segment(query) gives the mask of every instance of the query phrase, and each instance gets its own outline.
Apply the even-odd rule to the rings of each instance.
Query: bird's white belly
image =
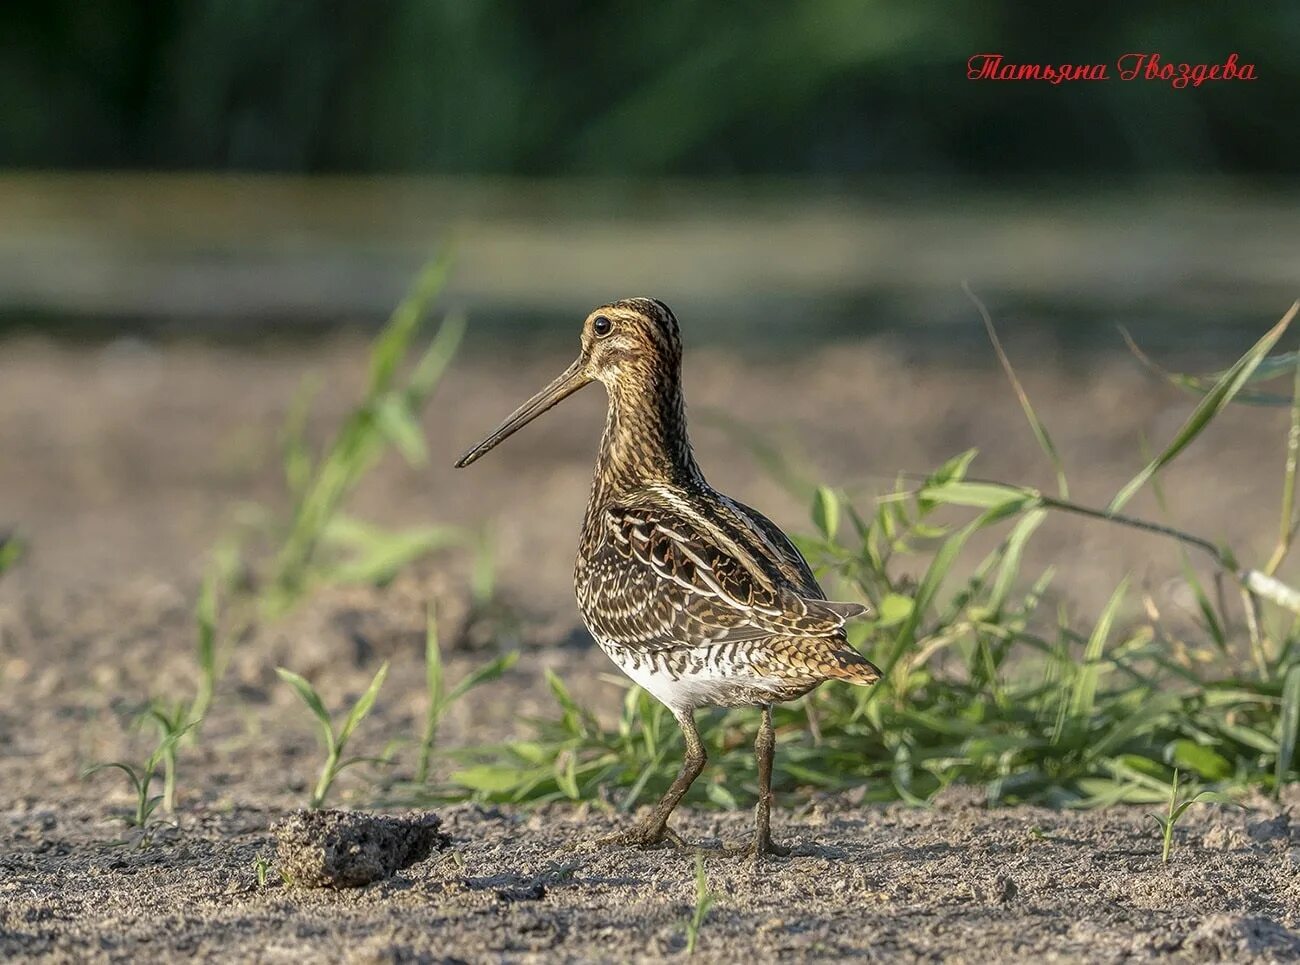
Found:
[[[769,690],[771,699],[776,699],[777,692],[788,682],[755,674],[749,666],[719,666],[706,661],[690,668],[668,669],[663,659],[655,659],[646,654],[634,655],[622,648],[608,646],[598,638],[599,645],[620,670],[638,685],[675,712],[684,712],[711,705],[726,706],[766,703]]]
[[[718,703],[721,697],[734,686],[734,682],[715,674],[690,674],[675,678],[668,673],[650,670],[644,662],[637,668],[614,659],[616,663],[625,674],[659,701],[675,711],[683,711]]]

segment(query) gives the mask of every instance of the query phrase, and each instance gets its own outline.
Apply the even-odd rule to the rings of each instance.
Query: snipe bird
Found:
[[[699,469],[687,433],[680,376],[682,355],[678,321],[663,301],[632,297],[596,309],[584,320],[580,355],[557,379],[509,415],[495,431],[455,463],[465,468],[529,422],[594,380],[605,385],[609,405],[574,570],[576,595],[585,624],[602,649],[623,672],[671,710],[685,735],[685,758],[678,777],[644,821],[607,841],[644,847],[681,841],[668,827],[668,820],[707,760],[693,715],[700,706],[755,706],[762,710],[756,745],[759,792],[751,850],[755,856],[790,853],[772,842],[770,831],[771,779],[775,742],[771,711],[773,703],[796,699],[831,678],[869,686],[881,673],[847,643],[844,624],[867,611],[861,604],[828,601],[806,561],[779,528],[761,513],[712,489]]]

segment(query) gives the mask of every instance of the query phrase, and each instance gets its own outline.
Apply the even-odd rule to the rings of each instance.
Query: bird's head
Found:
[[[466,453],[456,464],[457,468],[468,466],[522,427],[575,392],[594,381],[603,383],[611,395],[651,394],[677,382],[681,363],[681,345],[678,324],[671,310],[662,301],[640,297],[622,300],[596,308],[583,322],[580,353],[574,362],[550,384],[516,409],[485,439]]]

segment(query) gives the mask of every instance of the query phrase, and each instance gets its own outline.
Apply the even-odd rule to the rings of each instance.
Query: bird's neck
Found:
[[[686,428],[684,401],[677,372],[647,373],[645,378],[620,380],[608,386],[609,402],[607,418],[596,467],[596,488],[616,493],[655,484],[687,486],[703,480],[694,458]]]

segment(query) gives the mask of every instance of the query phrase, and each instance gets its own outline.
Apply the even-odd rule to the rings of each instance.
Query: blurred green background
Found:
[[[236,334],[376,323],[432,248],[455,239],[462,253],[452,299],[476,311],[479,331],[557,333],[595,301],[649,291],[676,304],[707,338],[738,333],[839,337],[889,332],[950,346],[954,332],[979,334],[956,286],[968,277],[1014,325],[1046,327],[1064,342],[1086,342],[1121,319],[1177,343],[1173,327],[1195,322],[1210,338],[1276,315],[1293,295],[1300,131],[1293,121],[1300,76],[1300,8],[1282,1],[1241,6],[1101,2],[1070,11],[1005,4],[820,0],[758,4],[397,0],[356,4],[222,0],[158,3],[12,0],[0,8],[0,211],[0,325],[53,332],[182,329]],[[1187,88],[1114,78],[1114,59],[1129,51],[1157,52],[1167,62],[1218,63],[1235,51],[1260,79]],[[969,82],[967,58],[998,51],[1015,63],[1110,63],[1111,81],[1068,84]]]
[[[1094,3],[1071,11],[1006,4],[851,0],[794,0],[741,6],[676,0],[658,3],[488,0],[339,3],[232,0],[144,3],[127,0],[11,2],[0,13],[0,82],[6,104],[0,164],[29,167],[530,175],[671,176],[787,175],[850,178],[873,175],[1078,175],[1086,178],[1178,172],[1271,175],[1294,173],[1300,138],[1293,117],[1300,83],[1300,7],[1280,1],[1243,5]],[[1156,51],[1168,62],[1219,63],[1231,51],[1257,65],[1260,81],[1180,91],[1161,83],[991,84],[967,82],[963,64],[975,52],[1001,52],[1015,62],[1110,63],[1127,51]]]

